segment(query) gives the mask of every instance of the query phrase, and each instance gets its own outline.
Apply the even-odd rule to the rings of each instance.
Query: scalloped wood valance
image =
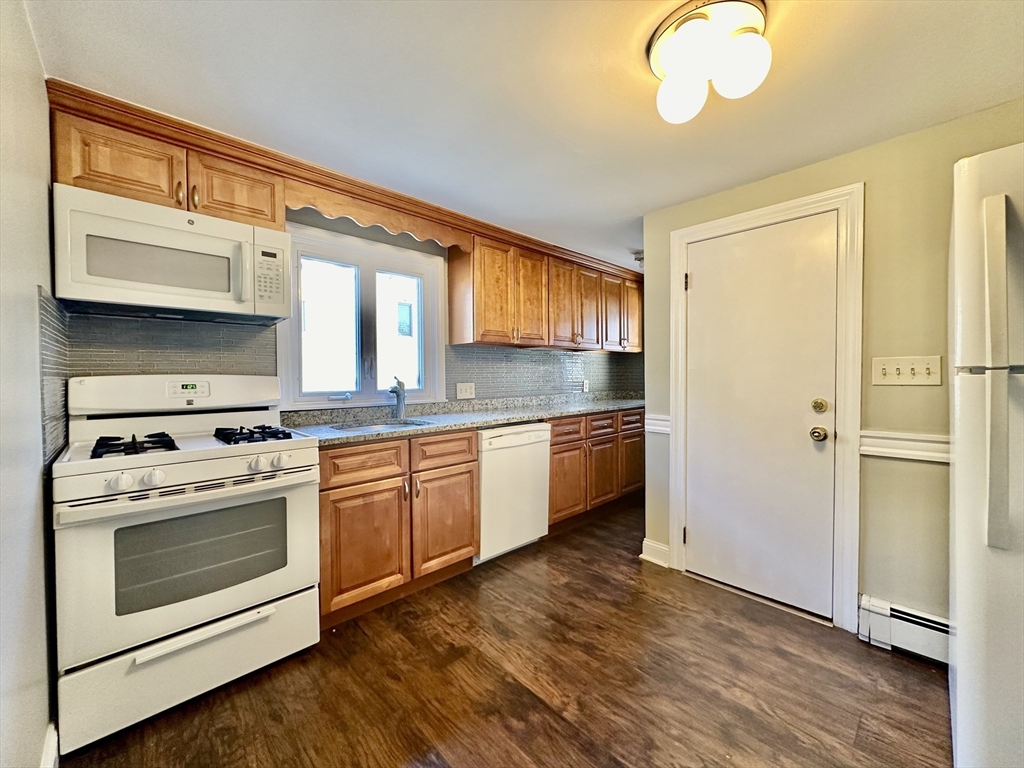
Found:
[[[468,253],[472,248],[472,234],[443,224],[354,197],[337,191],[326,189],[292,179],[285,179],[285,207],[294,210],[308,207],[314,209],[327,218],[348,218],[365,227],[379,225],[392,234],[407,233],[419,241],[432,240],[447,248],[456,246]]]

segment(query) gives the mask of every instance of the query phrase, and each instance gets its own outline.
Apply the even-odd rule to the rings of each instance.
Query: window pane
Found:
[[[301,260],[301,280],[302,314],[301,383],[303,393],[356,391],[358,384],[358,268],[303,256]]]
[[[404,382],[407,390],[423,389],[422,361],[423,357],[421,279],[417,277],[379,271],[376,275],[376,300],[378,389],[386,390],[392,385],[395,376]]]

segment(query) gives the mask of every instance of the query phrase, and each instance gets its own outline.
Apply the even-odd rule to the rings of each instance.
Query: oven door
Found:
[[[54,188],[55,276],[57,298],[141,306],[252,315],[255,311],[252,226],[98,192],[57,184]]]
[[[319,575],[318,474],[316,466],[275,480],[215,492],[205,501],[202,493],[189,493],[144,503],[146,509],[56,528],[55,551],[58,667],[62,671],[317,584]],[[89,507],[100,514],[101,503]]]

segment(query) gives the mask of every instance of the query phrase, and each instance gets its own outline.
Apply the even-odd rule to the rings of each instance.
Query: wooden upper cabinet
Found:
[[[623,283],[622,296],[622,335],[624,340],[626,352],[642,352],[642,290],[639,282],[626,279]]]
[[[577,320],[578,315],[575,285],[575,265],[562,259],[553,258],[549,260],[549,328],[551,345],[557,347],[576,348]]]
[[[576,289],[578,296],[579,313],[577,347],[590,350],[602,348],[602,272],[576,265],[575,269]]]
[[[516,264],[515,250],[512,246],[475,236],[473,258],[474,327],[473,341],[484,343],[514,344]]]
[[[622,328],[623,306],[623,279],[615,276],[602,274],[602,349],[616,351],[623,351],[625,347],[625,341]]]
[[[187,159],[188,171],[188,204],[189,210],[204,214],[272,229],[285,230],[285,207],[284,178],[268,172],[211,155],[189,150]]]
[[[324,615],[405,583],[411,579],[411,538],[410,489],[408,475],[320,493],[320,513],[321,611]]]
[[[59,183],[182,209],[186,209],[186,152],[184,148],[56,111],[53,118],[54,180]]]
[[[515,343],[524,346],[546,346],[549,342],[548,334],[549,326],[549,284],[548,257],[518,248],[515,251]]]
[[[479,474],[477,461],[460,465],[417,473],[413,475],[412,529],[413,533],[412,560],[414,579],[473,556],[479,552]]]

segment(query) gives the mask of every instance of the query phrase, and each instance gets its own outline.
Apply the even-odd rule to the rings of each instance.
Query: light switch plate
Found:
[[[872,358],[872,385],[921,386],[936,386],[941,385],[941,356],[918,356],[914,357],[896,357]]]
[[[585,379],[583,381],[583,392],[589,392],[589,380]]]
[[[457,399],[475,399],[475,383],[457,383],[456,388],[456,395]]]

